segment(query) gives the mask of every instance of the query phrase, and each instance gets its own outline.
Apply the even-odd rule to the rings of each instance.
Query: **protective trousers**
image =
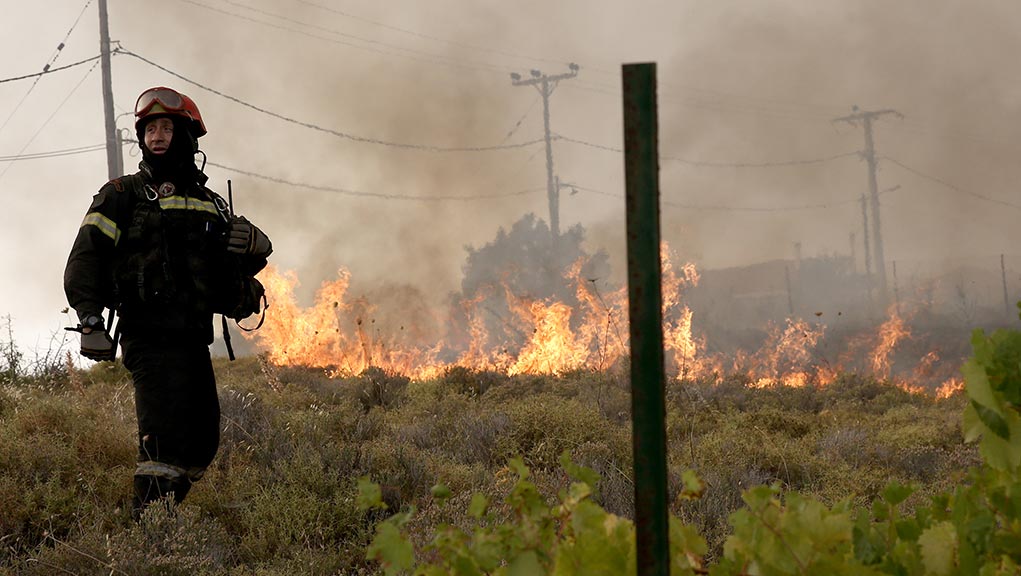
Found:
[[[134,511],[137,515],[149,503],[173,493],[175,501],[179,503],[213,460],[218,448],[220,424],[220,410],[208,346],[203,342],[175,340],[165,336],[126,336],[122,339],[124,364],[132,375],[138,428],[139,452],[134,481],[135,496]]]

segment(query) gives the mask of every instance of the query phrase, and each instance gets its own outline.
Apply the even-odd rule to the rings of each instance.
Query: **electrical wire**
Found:
[[[96,61],[81,79],[61,102],[57,107],[35,132],[18,153],[19,156],[23,154],[25,150],[45,128],[49,123],[62,108],[95,69],[100,62]],[[0,174],[0,179],[2,179],[14,162],[9,162]]]
[[[887,161],[917,176],[939,184],[958,193],[974,197],[984,201],[1016,209],[1021,210],[1021,205],[1016,204],[990,197],[971,191],[963,189],[948,182],[938,177],[930,175],[909,166],[895,159],[888,156],[879,156],[880,159]]]
[[[299,120],[256,106],[238,98],[224,93],[190,79],[131,51],[118,47],[115,52],[136,58],[179,79],[209,92],[253,110],[289,123],[357,142],[372,144],[396,148],[420,150],[432,152],[486,152],[500,150],[522,148],[544,142],[544,139],[536,139],[525,142],[487,146],[455,147],[444,147],[421,144],[404,143],[360,136],[328,128],[312,123]]]
[[[753,212],[758,213],[786,212],[795,211],[825,209],[837,207],[859,202],[859,198],[834,202],[787,206],[760,207],[725,205],[705,205],[685,203],[667,200],[661,200],[662,205],[678,208],[701,211]],[[624,194],[617,194],[573,184],[565,184],[565,187],[599,195],[620,199],[624,198]]]
[[[464,66],[501,72],[509,72],[513,69],[504,66],[482,62],[465,62],[452,59],[446,57],[371,39],[360,37],[315,24],[308,23],[286,16],[263,10],[231,0],[220,0],[225,3],[239,8],[309,28],[365,43],[382,46],[388,48],[436,59],[440,63],[450,63]]]
[[[74,31],[86,9],[91,4],[92,0],[88,0],[82,9],[62,40],[58,45],[53,54],[44,66],[42,72],[45,73],[49,71],[52,65],[56,62],[72,32]],[[23,104],[39,82],[42,76],[39,75],[19,101],[2,124],[0,124],[0,131],[1,133]]]
[[[537,94],[530,105],[505,136],[501,142],[501,144],[509,140],[518,129],[534,108],[538,102],[540,97]]]
[[[304,0],[296,0],[297,2],[364,23],[413,36],[447,44],[449,45],[502,56],[563,65],[562,61],[519,54],[492,48],[449,40],[394,26],[358,16],[327,6]]]
[[[84,64],[101,58],[101,55],[97,55],[92,57],[70,64],[55,68],[51,68],[46,71],[15,77],[0,79],[0,84],[32,78],[64,70]]]
[[[306,23],[284,16],[276,14],[226,0],[224,2],[256,13],[294,23],[306,27],[323,30],[334,35],[371,44],[375,44],[408,53],[402,54],[334,38],[325,37],[302,30],[288,27],[228,11],[193,0],[179,0],[179,1],[221,14],[276,29],[290,32],[311,38],[384,55],[401,57],[432,64],[438,64],[470,69],[480,69],[490,71],[508,72],[513,69],[487,63],[466,63],[441,56],[385,43],[348,34],[316,25]]]
[[[660,160],[667,160],[700,167],[727,168],[766,168],[815,164],[828,162],[846,157],[859,156],[859,152],[855,151],[817,158],[753,163],[749,162],[715,162],[697,161],[674,156],[660,155]],[[555,139],[600,150],[618,153],[624,153],[623,149],[593,143],[561,135],[556,133]]]
[[[562,65],[565,61],[524,54],[446,39],[362,17],[328,6],[307,0],[293,0],[299,3],[314,7],[318,9],[360,22],[409,35],[453,46],[496,55],[524,60]],[[787,106],[796,106],[801,109],[814,108],[821,112],[834,110],[838,107],[801,103],[793,103],[762,97],[747,96],[708,89],[668,83],[660,81],[660,88],[688,91],[711,98],[717,103],[721,97],[770,104],[781,104]],[[584,70],[605,75],[620,81],[620,69],[611,70],[595,66],[586,66]],[[620,85],[610,87],[602,84],[595,83],[591,85],[609,89],[609,91],[585,87],[591,91],[620,96]],[[759,107],[743,106],[733,103],[733,107],[755,110],[770,110]],[[571,85],[578,88],[577,82]],[[671,96],[661,92],[660,95]]]
[[[106,149],[106,143],[101,144],[41,152],[15,155],[5,156],[0,156],[0,162],[10,162],[51,158],[87,153]]]
[[[312,34],[302,30],[279,25],[228,11],[193,0],[178,0],[224,15],[317,39],[390,56],[397,56],[430,63],[504,73],[515,71],[515,68],[489,62],[455,60],[448,57],[361,37],[243,4],[234,0],[221,0],[226,4],[261,15],[357,41],[380,46],[407,53],[397,53]],[[740,110],[778,118],[817,121],[831,118],[815,115],[806,118],[805,114],[768,108],[760,105],[728,103],[719,101],[720,96],[736,99],[757,100],[775,104],[779,101],[742,96],[704,89],[685,87],[679,88],[713,98],[712,104],[694,101],[690,98],[669,93],[660,93],[660,97],[683,101],[687,106],[718,111]],[[347,13],[314,3],[297,0],[302,3],[357,20],[408,34],[474,50],[518,58],[564,65],[562,61],[522,55],[443,39],[353,16]],[[597,83],[571,82],[571,88],[620,97],[620,87]],[[596,68],[586,67],[590,71],[594,71],[613,76],[620,74]]]
[[[85,12],[91,4],[93,0],[87,0],[85,4],[72,25],[58,46],[50,61],[46,68],[47,68],[57,60],[60,52],[64,47],[68,39],[79,23]]]
[[[330,186],[310,184],[288,180],[209,161],[207,164],[221,169],[271,182],[299,188],[336,193],[349,196],[386,199],[391,200],[422,201],[475,201],[520,196],[546,190],[545,186],[504,193],[498,193],[469,196],[444,195],[438,196],[417,196],[360,191]]]

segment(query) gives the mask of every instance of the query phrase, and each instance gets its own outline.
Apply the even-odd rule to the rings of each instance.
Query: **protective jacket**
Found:
[[[262,288],[252,277],[265,266],[272,248],[263,234],[259,250],[228,252],[229,232],[239,223],[229,213],[227,202],[204,186],[206,177],[182,154],[183,161],[155,176],[152,167],[143,160],[138,173],[117,178],[103,186],[95,196],[75,239],[65,270],[64,284],[68,301],[82,320],[111,308],[119,310],[124,365],[132,374],[138,430],[138,462],[134,477],[135,501],[132,510],[138,515],[145,505],[172,492],[179,503],[212,462],[218,447],[220,414],[216,385],[208,347],[213,339],[212,315],[217,312],[238,320],[258,311],[256,288]]]
[[[95,196],[78,232],[65,269],[64,285],[68,301],[82,319],[92,315],[101,316],[104,308],[118,309],[120,316],[120,330],[126,338],[145,330],[205,344],[213,341],[212,315],[218,312],[239,319],[258,311],[258,305],[253,309],[250,279],[267,264],[267,254],[233,254],[226,251],[226,237],[230,221],[227,202],[203,185],[207,177],[198,169],[165,182],[157,181],[144,160],[138,173],[113,180],[102,187]]]

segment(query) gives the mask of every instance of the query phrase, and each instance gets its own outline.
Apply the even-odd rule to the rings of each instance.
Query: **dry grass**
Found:
[[[420,511],[411,527],[424,538],[438,522],[462,525],[464,505],[472,492],[484,492],[497,502],[509,490],[507,458],[522,455],[542,493],[551,497],[568,484],[558,458],[566,449],[575,462],[599,472],[598,500],[609,512],[630,517],[633,504],[629,393],[626,377],[618,372],[570,374],[557,378],[452,370],[433,381],[415,382],[377,369],[354,378],[330,379],[322,370],[271,366],[256,357],[217,362],[223,430],[220,452],[206,476],[178,509],[153,508],[138,525],[127,511],[134,454],[134,416],[130,381],[120,365],[100,365],[55,379],[19,378],[0,387],[0,574],[294,574],[373,574],[378,570],[364,559],[364,549],[380,516],[359,511],[355,505],[355,478],[366,475],[381,485],[391,510],[415,504]],[[718,385],[701,382],[671,383],[668,390],[668,434],[671,495],[680,492],[680,472],[693,467],[708,485],[701,501],[673,501],[670,510],[700,529],[716,553],[729,530],[726,517],[741,505],[740,490],[773,481],[833,502],[846,496],[865,503],[891,480],[920,483],[923,493],[944,490],[955,481],[955,471],[977,462],[974,450],[962,444],[957,424],[961,401],[938,402],[904,393],[884,383],[848,376],[825,389],[754,389],[738,375]],[[433,502],[429,489],[438,482],[450,486],[455,497],[442,509]]]

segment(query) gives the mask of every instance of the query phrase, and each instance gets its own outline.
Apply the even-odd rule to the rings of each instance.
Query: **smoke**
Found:
[[[482,246],[529,212],[548,221],[543,144],[488,152],[442,152],[394,146],[407,143],[437,148],[510,144],[542,138],[542,107],[533,88],[511,86],[509,72],[564,72],[569,61],[581,65],[579,77],[560,83],[549,102],[553,133],[605,147],[622,148],[620,64],[639,61],[658,63],[663,238],[685,259],[711,269],[793,257],[798,242],[805,257],[847,254],[852,231],[858,242],[856,269],[863,269],[860,194],[868,192],[867,166],[853,154],[865,147],[862,127],[833,121],[858,106],[863,110],[895,109],[905,118],[884,117],[875,124],[879,187],[882,201],[882,232],[888,261],[994,258],[1021,241],[1012,189],[1018,147],[1009,129],[1021,121],[1021,85],[1009,64],[1019,49],[1021,4],[936,1],[823,3],[801,0],[686,2],[643,0],[636,3],[457,1],[338,5],[317,0],[144,1],[111,5],[111,32],[123,46],[199,83],[261,108],[322,128],[382,142],[360,142],[270,117],[125,56],[114,57],[114,88],[118,114],[130,108],[136,94],[150,85],[172,85],[196,98],[211,132],[201,142],[211,161],[273,177],[358,193],[328,192],[276,183],[210,166],[211,186],[222,193],[231,178],[237,208],[272,235],[277,266],[298,271],[304,299],[341,267],[352,270],[354,292],[368,293],[387,283],[411,285],[437,303],[459,287],[468,246]],[[607,251],[617,282],[625,270],[623,154],[555,139],[554,171],[566,185],[561,197],[561,230],[581,223],[588,252]],[[106,174],[97,155],[94,170],[78,169],[73,187],[57,180],[55,163],[40,171],[12,170],[0,184],[5,191],[54,188],[69,235]],[[70,122],[54,121],[63,134],[89,133],[88,142],[52,140],[54,148],[101,141],[97,86],[84,86]],[[17,275],[30,277],[28,261],[54,261],[45,292],[59,301],[59,273],[70,238],[39,243],[39,258],[10,254]],[[15,205],[8,244],[31,235],[24,227],[38,207],[28,202]],[[76,34],[69,43],[88,58],[96,43]],[[17,303],[38,290],[20,289],[4,296]],[[59,309],[63,302],[32,303],[27,309]],[[15,104],[21,92],[0,91],[4,103]],[[436,200],[483,195],[498,197],[479,200]]]

